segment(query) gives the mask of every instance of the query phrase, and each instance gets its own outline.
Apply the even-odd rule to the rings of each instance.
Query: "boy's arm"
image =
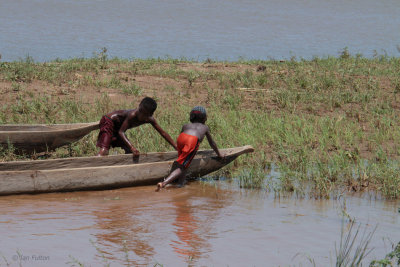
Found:
[[[135,155],[139,155],[139,151],[132,145],[126,136],[125,133],[129,128],[129,121],[133,120],[135,115],[135,113],[133,112],[131,112],[124,121],[121,126],[118,132],[118,134],[125,144],[130,148],[135,157]]]
[[[166,133],[156,121],[153,117],[150,120],[151,125],[152,125],[166,141],[173,146],[175,150],[179,150],[177,148],[177,146],[173,140],[168,133]]]
[[[222,158],[225,156],[221,154],[217,146],[210,133],[209,128],[206,133],[206,136],[209,143],[212,148],[216,153],[218,157]]]

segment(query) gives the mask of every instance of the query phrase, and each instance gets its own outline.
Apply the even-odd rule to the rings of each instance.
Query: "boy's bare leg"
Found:
[[[108,149],[104,147],[102,147],[98,153],[97,156],[107,156],[109,152],[109,149]]]
[[[180,175],[178,183],[179,183],[179,187],[183,187],[184,185],[185,180],[186,176],[186,169],[184,169],[183,171],[182,169],[182,174]]]
[[[178,168],[176,169],[170,173],[168,177],[162,182],[158,183],[157,186],[156,192],[163,188],[168,184],[172,182],[178,178],[180,178],[183,174],[184,176],[184,171],[180,168]]]

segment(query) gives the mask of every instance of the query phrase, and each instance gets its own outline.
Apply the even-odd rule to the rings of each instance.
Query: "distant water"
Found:
[[[185,58],[199,60],[204,60],[208,58],[220,60],[255,59],[287,59],[293,56],[300,58],[324,57],[330,55],[337,56],[346,46],[352,54],[358,53],[371,58],[375,52],[392,56],[400,56],[397,46],[400,46],[400,0],[233,0],[229,1],[199,0],[78,0],[0,0],[0,52],[2,61],[18,60],[29,55],[37,61],[49,61],[57,58],[90,57],[104,47],[108,48],[108,55],[129,59],[136,58],[161,57]]]

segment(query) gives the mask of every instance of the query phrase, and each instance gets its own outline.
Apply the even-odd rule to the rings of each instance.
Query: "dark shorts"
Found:
[[[104,148],[108,149],[112,146],[113,147],[120,147],[124,148],[126,146],[123,141],[119,138],[118,131],[120,129],[116,129],[112,120],[107,116],[103,116],[100,121],[100,131],[98,136],[98,140],[96,146],[100,148]]]
[[[181,133],[178,138],[177,141],[178,153],[178,157],[177,161],[184,169],[188,168],[192,160],[196,154],[199,147],[199,141],[197,137],[183,133]]]

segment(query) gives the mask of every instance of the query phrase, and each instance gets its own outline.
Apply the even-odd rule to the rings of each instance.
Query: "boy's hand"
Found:
[[[139,156],[140,154],[140,152],[136,149],[133,147],[131,149],[133,156],[133,158],[135,158]]]

